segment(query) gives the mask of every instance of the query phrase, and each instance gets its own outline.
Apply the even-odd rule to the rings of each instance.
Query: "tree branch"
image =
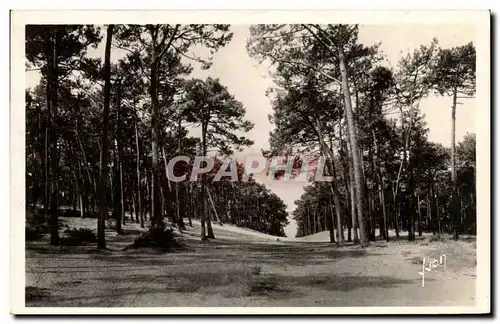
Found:
[[[168,43],[163,49],[161,53],[156,57],[156,61],[154,62],[155,66],[157,63],[163,56],[168,50],[171,45],[180,26],[180,24],[176,24]]]
[[[268,53],[266,54],[261,53],[262,55],[266,55],[278,62],[284,63],[291,64],[301,65],[309,68],[312,69],[330,80],[335,82],[340,85],[341,83],[338,79],[330,75],[326,74],[320,70],[313,66],[309,64],[303,62],[280,59],[273,55]]]

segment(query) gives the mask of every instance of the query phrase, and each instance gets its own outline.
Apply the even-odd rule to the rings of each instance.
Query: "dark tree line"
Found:
[[[28,69],[38,69],[42,75],[39,85],[26,91],[26,206],[46,221],[50,229],[51,244],[59,244],[58,219],[62,215],[97,218],[99,248],[105,248],[105,227],[114,226],[118,233],[122,233],[122,225],[127,222],[136,222],[152,231],[164,228],[167,220],[182,231],[193,218],[202,221],[202,239],[215,237],[210,222],[227,223],[248,227],[274,235],[284,235],[283,227],[287,222],[286,206],[280,198],[256,182],[213,181],[214,174],[201,177],[200,181],[172,182],[167,176],[168,161],[178,155],[193,157],[215,151],[216,166],[226,156],[253,143],[245,135],[254,125],[245,119],[245,107],[216,79],[200,80],[189,78],[195,64],[201,64],[202,68],[210,68],[211,57],[192,57],[189,53],[194,46],[204,46],[212,55],[232,39],[229,25],[111,25],[103,27],[84,25],[28,25],[26,29],[26,55]],[[105,49],[103,59],[90,58],[88,51],[102,43]],[[202,130],[201,135],[190,134],[195,127]],[[118,60],[113,54],[120,52],[126,53]]]

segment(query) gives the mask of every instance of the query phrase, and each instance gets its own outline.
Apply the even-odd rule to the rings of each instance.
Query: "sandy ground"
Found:
[[[476,240],[432,242],[425,236],[412,243],[402,240],[388,243],[379,241],[364,249],[353,246],[338,247],[327,242],[329,233],[317,233],[314,238],[282,239],[249,230],[226,225],[222,226],[214,225],[216,240],[199,242],[199,224],[195,221],[183,236],[188,250],[162,254],[151,250],[123,250],[144,230],[130,223],[124,226],[124,235],[116,235],[111,229],[107,231],[108,251],[97,251],[94,246],[78,247],[51,247],[45,242],[28,242],[26,252],[26,306],[117,307],[228,306],[456,306],[474,305],[476,269]],[[425,274],[425,287],[422,287],[422,260],[437,260],[441,254],[446,254],[446,271],[442,265]],[[95,219],[64,218],[69,227],[95,227]]]

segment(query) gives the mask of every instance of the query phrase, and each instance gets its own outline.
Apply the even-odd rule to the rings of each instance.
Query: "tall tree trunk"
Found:
[[[206,178],[203,174],[202,176],[201,187],[201,213],[200,217],[201,225],[201,239],[202,241],[207,239],[206,230],[205,225],[206,227],[205,220],[207,211],[205,197],[205,182]],[[202,156],[206,157],[206,137],[207,127],[204,120],[203,119],[202,126]]]
[[[345,108],[347,119],[349,138],[351,146],[353,165],[353,170],[355,182],[355,190],[357,194],[357,199],[356,204],[358,215],[358,221],[360,232],[360,243],[362,247],[368,246],[367,235],[365,231],[365,221],[363,209],[364,197],[362,167],[359,160],[360,154],[354,121],[350,91],[348,81],[343,45],[338,46],[339,60],[339,66],[341,74],[343,94],[344,94]]]
[[[50,245],[59,245],[58,218],[59,206],[57,205],[59,192],[58,193],[59,163],[59,159],[57,147],[58,136],[57,131],[57,118],[58,80],[58,56],[59,36],[57,32],[57,26],[54,26],[53,35],[52,51],[49,64],[50,68],[49,76],[50,88],[50,114],[50,156],[51,172],[50,176],[51,182],[50,213],[50,217],[49,221],[50,225]]]
[[[137,119],[135,125],[136,147],[136,158],[137,186],[137,192],[138,212],[138,216],[140,219],[140,224],[141,228],[145,228],[144,221],[144,216],[142,202],[141,178],[140,161],[140,148],[139,143],[138,126],[138,122]],[[134,109],[135,107],[135,100],[134,102]]]
[[[458,198],[457,179],[456,168],[455,135],[456,114],[457,96],[457,91],[456,86],[453,92],[452,116],[451,117],[452,121],[451,140],[451,171],[452,193],[451,211],[453,226],[453,239],[458,241],[459,235],[459,227],[460,229],[459,218],[460,216],[458,204],[459,204]]]
[[[420,238],[422,235],[422,218],[420,204],[420,197],[417,193],[417,202],[418,220],[418,234]]]
[[[337,241],[339,245],[343,245],[345,243],[344,239],[344,235],[342,225],[341,207],[340,196],[337,189],[333,187],[333,181],[336,181],[336,169],[334,161],[332,159],[331,164],[331,173],[335,179],[332,181],[332,185],[333,197],[335,207],[337,222],[338,241]]]
[[[429,228],[435,235],[435,232],[432,227],[432,216],[431,212],[430,193],[430,188],[427,192],[426,199],[427,212],[426,223],[426,227],[429,232]]]
[[[324,212],[325,216],[327,227],[329,231],[330,242],[333,243],[335,243],[335,233],[334,228],[333,213],[332,209],[331,211],[328,204],[324,209],[325,213]]]
[[[180,231],[186,230],[185,225],[183,220],[183,216],[181,213],[181,205],[179,196],[181,183],[178,181],[175,185],[176,205],[176,211],[177,217],[178,227]],[[182,147],[181,126],[181,120],[182,122],[180,115],[179,115],[177,128],[178,132],[178,151],[179,155],[180,155],[182,151]]]
[[[108,25],[107,30],[105,53],[104,74],[105,83],[104,88],[103,126],[102,124],[101,143],[100,161],[99,174],[99,205],[100,213],[98,221],[98,248],[102,249],[106,248],[105,235],[105,220],[108,214],[107,207],[107,175],[108,141],[108,124],[110,100],[111,84],[110,76],[111,72],[110,65],[110,56],[112,37],[114,25]]]
[[[408,237],[409,241],[414,241],[415,239],[415,216],[416,212],[415,199],[414,195],[415,189],[413,171],[413,162],[411,161],[412,157],[413,156],[409,156],[408,158],[409,162],[408,161],[409,166],[408,170],[410,179],[409,180],[409,186],[408,190],[409,200],[409,224],[408,228],[409,232]]]
[[[438,235],[437,234],[438,239],[440,238],[441,234],[441,222],[440,217],[441,219],[440,210],[439,201],[439,197],[436,197],[436,215],[437,219]]]
[[[123,192],[122,163],[121,130],[121,119],[120,112],[121,114],[120,100],[120,83],[118,80],[117,84],[116,103],[116,129],[115,136],[116,140],[115,161],[115,190],[115,212],[116,225],[115,229],[118,234],[123,234],[122,226],[122,222],[124,219],[124,209]]]
[[[50,168],[49,153],[49,141],[50,127],[51,121],[49,116],[48,119],[45,123],[44,156],[44,213],[45,219],[50,227],[49,215],[50,187],[50,171],[49,166]],[[50,82],[47,82],[47,95],[48,99],[47,103],[49,107],[48,106],[49,115],[50,117]]]
[[[351,209],[351,214],[353,234],[353,240],[355,244],[359,243],[358,230],[357,231],[358,226],[355,226],[358,224],[357,219],[356,206],[356,202],[355,183],[352,158],[352,152],[350,142],[351,141],[347,140],[348,155],[347,157],[348,161],[349,175],[349,193],[351,204],[350,203]]]
[[[374,130],[371,131],[373,136],[375,153],[374,156],[374,164],[375,172],[377,176],[378,180],[378,187],[380,204],[382,209],[383,223],[383,230],[381,227],[380,231],[383,232],[383,237],[389,242],[389,238],[387,224],[387,214],[385,202],[385,185],[382,173],[382,165],[380,156],[380,152],[377,139]]]
[[[152,180],[152,198],[151,207],[152,211],[151,216],[151,230],[164,228],[162,207],[161,200],[161,172],[159,159],[159,145],[160,141],[159,126],[159,122],[157,86],[157,74],[156,49],[155,45],[156,39],[153,38],[153,62],[151,68],[151,77],[150,92],[152,103],[151,107],[152,111],[151,116],[151,124],[152,140],[151,144],[152,156],[152,169],[153,173]]]

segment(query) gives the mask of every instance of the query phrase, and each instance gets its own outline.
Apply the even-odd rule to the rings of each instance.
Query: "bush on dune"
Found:
[[[177,235],[175,234],[173,229],[154,229],[151,231],[149,231],[136,238],[130,248],[159,248],[163,250],[170,250],[176,248],[182,248],[185,246],[177,239]]]
[[[69,246],[74,246],[83,245],[86,243],[97,243],[97,238],[95,234],[91,229],[85,228],[79,228],[77,229],[66,229],[64,233],[67,236],[60,238],[60,245]]]

